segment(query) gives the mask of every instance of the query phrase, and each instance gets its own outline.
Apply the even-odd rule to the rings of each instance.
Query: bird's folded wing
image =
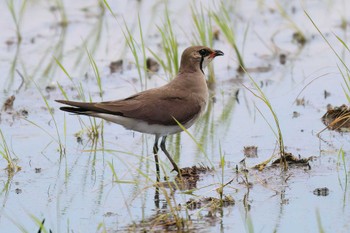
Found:
[[[174,119],[174,118],[182,124],[186,123],[195,117],[199,114],[201,108],[200,103],[191,98],[186,97],[172,96],[168,95],[157,98],[151,100],[147,100],[146,96],[136,96],[133,98],[128,98],[124,100],[105,102],[95,104],[95,106],[108,112],[113,114],[120,115],[125,117],[137,119],[142,120],[150,124],[173,125],[178,125]]]
[[[61,107],[62,110],[79,114],[84,114],[94,116],[94,113],[101,113],[124,116],[124,117],[142,120],[150,124],[173,125],[178,125],[174,119],[174,118],[182,124],[185,124],[199,114],[201,109],[201,103],[188,95],[181,96],[177,95],[172,95],[171,93],[159,95],[151,94],[150,96],[147,92],[142,94],[137,94],[126,99],[96,103],[76,102],[72,101],[58,100],[57,102],[72,106],[74,107]]]

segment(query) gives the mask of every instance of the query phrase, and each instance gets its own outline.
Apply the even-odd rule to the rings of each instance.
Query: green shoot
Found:
[[[68,19],[65,8],[63,0],[57,0],[55,1],[59,10],[61,18],[60,24],[62,27],[66,27],[68,24]]]
[[[7,170],[9,174],[13,174],[22,169],[15,163],[13,159],[7,143],[5,138],[1,129],[0,130],[0,154],[7,162],[7,166],[6,170]]]
[[[143,82],[143,77],[146,77],[147,69],[146,63],[145,44],[143,38],[143,33],[141,24],[140,19],[140,17],[138,17],[138,22],[140,30],[141,48],[141,49],[143,56],[143,63],[141,63],[139,56],[139,50],[138,52],[139,47],[132,33],[124,20],[125,32],[123,29],[123,33],[126,40],[126,42],[133,55],[135,62],[135,63],[139,77],[140,82],[141,86],[141,89],[145,89],[143,88],[146,87],[146,83],[147,79],[145,79],[145,85]],[[143,67],[144,73],[144,75],[142,75],[141,68],[142,67]]]
[[[211,18],[204,14],[203,6],[201,4],[200,13],[195,7],[191,7],[192,16],[192,20],[193,20],[195,26],[196,32],[194,33],[195,43],[210,47],[212,48],[213,46],[214,35],[212,25]]]
[[[223,206],[223,190],[225,186],[224,181],[224,172],[226,163],[225,158],[225,157],[222,152],[221,145],[220,143],[219,147],[220,157],[221,176],[221,183],[219,188],[217,188],[217,192],[219,193],[220,201],[220,205]]]
[[[344,187],[341,184],[341,187],[345,190],[347,189],[348,179],[348,174],[346,164],[345,152],[344,151],[341,147],[338,153],[338,165],[339,163],[340,158],[342,162],[342,163],[345,176]]]
[[[275,3],[282,17],[286,19],[291,25],[295,32],[293,35],[293,39],[297,42],[302,46],[306,43],[306,38],[304,34],[294,21],[291,18],[286,11],[282,6],[277,0],[275,0]]]
[[[104,5],[105,5],[115,19],[116,19],[118,22],[117,17],[113,11],[108,3],[108,1],[107,0],[103,0]]]
[[[269,125],[277,139],[279,148],[279,153],[281,157],[281,161],[283,164],[284,171],[288,169],[288,165],[286,160],[285,158],[285,154],[283,138],[282,132],[280,126],[278,117],[271,104],[267,97],[259,86],[246,70],[244,69],[249,78],[252,82],[254,87],[256,88],[257,92],[255,92],[247,87],[243,85],[244,87],[256,97],[262,101],[263,101],[270,111],[273,117],[277,133],[276,132],[263,115],[261,111],[258,109],[259,112],[264,118]]]
[[[173,118],[180,128],[193,140],[199,149],[205,156],[211,165],[211,167],[214,167],[211,161],[207,155],[203,147],[194,137],[181,123],[174,118]]]
[[[59,147],[59,151],[61,155],[65,154],[65,148],[61,140],[60,134],[58,129],[58,125],[54,116],[54,112],[50,109],[52,109],[47,99],[40,88],[33,79],[32,81],[39,92],[44,102],[49,113],[54,124],[57,137],[58,138],[53,141],[56,141]],[[17,71],[20,76],[24,79],[23,75],[18,71]],[[32,122],[26,119],[27,121],[32,123]],[[38,127],[42,129],[44,128]],[[43,131],[47,132],[46,130]],[[36,125],[35,123],[34,125]],[[51,135],[50,133],[49,135]]]
[[[341,57],[336,51],[327,39],[323,34],[316,24],[312,19],[310,15],[304,10],[304,12],[311,22],[323,39],[331,49],[338,59],[342,64],[346,71],[346,73],[342,72],[338,65],[338,69],[340,70],[342,76],[345,83],[345,86],[346,88],[343,87],[344,92],[349,103],[350,101],[350,69],[346,63],[344,59],[341,58]],[[338,40],[349,53],[350,53],[350,50],[346,43],[342,40],[339,36],[335,35]]]
[[[8,0],[10,1],[6,1],[8,9],[9,9],[10,13],[15,24],[16,30],[16,34],[18,42],[19,44],[22,40],[21,29],[21,25],[24,13],[26,6],[27,0],[22,0],[21,6],[19,12],[19,13],[17,16],[14,4],[15,1],[13,0]]]
[[[331,49],[336,56],[346,69],[346,70],[350,72],[350,70],[346,63],[345,62],[335,50],[333,47],[323,34],[312,19],[310,15],[305,11],[304,12],[307,16],[313,25],[317,30],[321,36],[327,44]],[[345,43],[342,40],[340,40],[344,46],[344,43],[345,45],[345,46],[348,50],[348,48]]]
[[[213,48],[213,44],[214,36],[212,25],[211,18],[204,14],[203,6],[201,4],[200,13],[195,7],[191,7],[192,17],[192,19],[194,23],[196,31],[194,34],[195,42],[197,44],[208,46],[208,47]],[[214,71],[212,63],[211,62],[208,66],[208,76],[210,84],[215,82],[215,78]]]
[[[74,88],[78,93],[79,98],[83,101],[86,101],[86,96],[85,98],[84,90],[81,83],[78,85],[76,85],[73,79],[65,68],[60,61],[56,58],[54,58],[57,64],[65,74],[68,78],[73,84]],[[66,100],[68,100],[68,99],[67,95],[63,89],[60,85],[58,85],[63,95],[65,96]]]
[[[163,28],[158,27],[159,33],[160,31],[162,41],[161,43],[163,51],[166,57],[165,62],[162,57],[161,57],[155,52],[151,50],[149,50],[157,61],[162,67],[165,72],[172,77],[178,73],[179,69],[179,62],[178,43],[172,28],[172,23],[169,16],[168,10],[166,8],[165,15],[165,21],[163,25]]]
[[[98,87],[99,87],[99,94],[102,100],[103,92],[102,87],[102,83],[100,73],[95,61],[87,48],[87,47],[85,48],[90,62],[92,68],[94,72]]]
[[[346,97],[348,102],[350,103],[350,73],[347,69],[346,72],[346,74],[341,70],[339,66],[338,65],[338,70],[339,70],[341,74],[345,84],[345,88],[342,84],[342,88],[344,93]]]
[[[316,216],[318,228],[318,232],[321,233],[325,233],[325,231],[322,225],[322,222],[319,210],[317,208],[316,212]]]
[[[55,58],[55,60],[57,64],[62,70],[66,75],[71,82],[72,82],[75,89],[78,93],[79,98],[83,101],[88,101],[92,102],[92,98],[90,94],[88,99],[86,98],[85,93],[83,86],[81,82],[77,85],[74,81],[73,79],[63,65]],[[88,137],[93,140],[99,136],[100,135],[99,128],[101,128],[101,134],[102,136],[103,128],[103,121],[101,121],[98,125],[96,118],[89,118],[90,123],[90,127],[86,126],[87,132]],[[92,68],[99,88],[99,93],[101,98],[102,98],[103,92],[102,83],[100,74],[99,70],[95,61],[90,53],[86,47],[86,51]],[[67,100],[69,99],[67,94],[59,83],[57,83],[60,90],[62,94],[65,98]]]
[[[230,45],[234,48],[238,61],[239,64],[238,69],[239,72],[243,72],[245,68],[244,62],[241,54],[237,46],[236,39],[236,37],[234,27],[231,22],[232,22],[232,20],[229,15],[227,8],[222,2],[217,13],[215,12],[211,12],[211,15],[216,23],[220,28],[227,40]]]

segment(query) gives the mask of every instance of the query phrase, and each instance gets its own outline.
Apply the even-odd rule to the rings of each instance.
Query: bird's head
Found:
[[[184,51],[181,58],[181,64],[180,69],[185,69],[189,71],[191,70],[195,70],[200,69],[204,74],[203,69],[217,56],[223,56],[224,54],[222,51],[218,50],[214,50],[208,47],[204,46],[191,46],[184,50]]]

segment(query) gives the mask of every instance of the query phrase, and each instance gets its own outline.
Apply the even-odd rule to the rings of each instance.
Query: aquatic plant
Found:
[[[81,123],[83,127],[82,128],[87,130],[87,134],[90,139],[94,141],[95,139],[99,137],[99,135],[103,135],[103,127],[104,125],[103,120],[100,120],[98,124],[98,121],[96,118],[91,118],[89,117],[90,126],[86,126],[84,122],[80,120],[80,124]],[[80,81],[77,85],[66,69],[59,60],[55,58],[55,60],[57,64],[65,74],[72,83],[74,88],[77,92],[80,100],[85,102],[88,101],[92,102],[92,98],[90,94],[89,92],[89,100],[84,93],[88,93],[84,90],[84,88],[81,82]],[[92,68],[93,69],[97,84],[100,92],[99,93],[102,100],[103,91],[102,84],[102,83],[99,70],[97,66],[95,61],[92,56],[86,48],[87,56],[89,57],[89,61]],[[69,100],[67,93],[64,90],[62,86],[58,83],[57,84],[62,94],[66,100]],[[79,134],[83,132],[79,132],[78,134]]]
[[[141,87],[141,91],[147,88],[147,67],[146,60],[145,43],[143,35],[142,25],[141,24],[140,18],[138,15],[138,24],[140,36],[140,44],[139,46],[135,38],[124,20],[124,22],[125,32],[123,29],[124,38],[126,39],[126,43],[133,55],[135,63],[139,77]],[[140,60],[139,55],[139,50],[141,50],[142,56],[142,61]],[[142,75],[141,69],[143,69],[143,73]]]
[[[341,149],[340,147],[338,154],[337,162],[338,166],[342,166],[344,174],[344,185],[343,183],[340,179],[338,173],[338,179],[341,187],[344,191],[344,196],[347,190],[348,184],[348,172],[346,160],[345,152],[342,147]],[[345,199],[345,196],[344,197]]]
[[[318,27],[309,14],[304,10],[304,12],[310,21],[316,29],[323,39],[331,49],[338,59],[342,65],[343,69],[345,69],[344,71],[337,65],[340,73],[343,79],[344,83],[342,86],[343,91],[348,102],[349,104],[350,102],[350,69],[346,62],[345,61],[337,52]],[[344,114],[334,119],[334,121],[330,123],[330,125],[334,125],[340,122],[346,122],[350,120],[350,115],[348,114]],[[334,35],[348,53],[350,56],[350,50],[346,43],[339,37],[340,36]]]
[[[236,54],[238,61],[239,66],[237,70],[240,72],[244,72],[245,66],[240,50],[238,48],[236,40],[236,34],[234,28],[232,24],[232,19],[231,19],[228,11],[226,6],[222,3],[221,3],[219,8],[216,12],[212,11],[210,15],[211,15],[216,23],[220,28],[228,42],[233,48]]]
[[[54,124],[55,129],[56,133],[56,137],[52,136],[51,133],[50,133],[42,127],[30,120],[26,119],[28,121],[34,125],[38,127],[48,134],[58,145],[60,154],[63,155],[65,154],[65,146],[61,138],[56,119],[54,115],[54,111],[52,107],[50,106],[49,102],[46,97],[43,93],[39,86],[38,86],[34,80],[32,80],[32,81],[40,94],[51,117],[51,119]],[[66,123],[64,120],[64,130],[66,127]]]
[[[55,0],[56,4],[60,14],[60,18],[61,18],[59,23],[62,27],[66,27],[68,24],[68,19],[66,11],[63,0]]]
[[[20,7],[19,12],[16,12],[15,6],[14,2],[18,2],[17,1],[11,0],[7,0],[6,3],[11,15],[13,20],[15,24],[16,30],[17,42],[19,43],[22,41],[21,26],[23,18],[25,11],[27,0],[22,0],[21,3]]]
[[[168,79],[171,79],[178,73],[179,69],[179,59],[178,44],[177,39],[174,32],[173,31],[172,22],[171,22],[168,10],[167,8],[165,11],[165,21],[162,28],[158,26],[157,26],[159,33],[160,31],[161,39],[161,45],[163,52],[165,56],[165,60],[159,55],[155,52],[149,49],[149,50],[157,61],[161,66],[166,73],[168,77]]]
[[[278,144],[279,154],[281,158],[281,164],[283,165],[283,169],[286,170],[288,169],[288,165],[285,156],[286,155],[284,145],[283,136],[279,122],[278,116],[277,115],[271,104],[271,103],[267,97],[259,86],[249,73],[245,70],[244,70],[253,84],[253,85],[256,90],[257,91],[254,91],[250,88],[247,87],[243,84],[242,84],[247,90],[264,103],[269,110],[273,117],[274,122],[275,124],[275,128],[269,123],[261,111],[257,108],[258,111],[267,123],[274,134],[277,140]],[[261,164],[263,168],[271,159],[270,159]]]
[[[20,170],[21,168],[18,166],[13,158],[12,152],[10,150],[4,135],[1,129],[0,130],[0,155],[6,160],[7,164],[7,165],[6,169],[9,174],[13,174]]]
[[[292,18],[278,1],[276,0],[275,3],[277,7],[278,11],[282,17],[288,21],[291,25],[291,26],[294,30],[295,31],[293,35],[293,40],[295,40],[299,45],[303,46],[306,42],[307,40],[305,35]]]
[[[213,48],[214,34],[211,19],[211,17],[209,17],[208,11],[204,11],[202,4],[199,11],[197,8],[193,6],[191,7],[192,19],[196,30],[193,34],[194,42],[196,44],[204,45],[208,47]],[[211,62],[208,66],[208,80],[211,84],[215,82],[215,77],[214,72],[213,65]]]
[[[136,68],[138,73],[141,89],[142,90],[147,89],[147,74],[148,72],[147,67],[146,48],[140,16],[138,14],[138,26],[139,30],[140,42],[138,43],[131,30],[124,19],[124,29],[122,29],[122,32],[124,36],[126,44],[129,48],[134,58]],[[119,21],[110,6],[107,0],[103,0],[104,4],[117,22],[120,25]],[[140,51],[142,55],[142,60],[140,59],[139,55]],[[142,68],[143,72],[142,74],[141,70]]]

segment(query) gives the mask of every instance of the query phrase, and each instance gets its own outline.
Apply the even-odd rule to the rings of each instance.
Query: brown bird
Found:
[[[78,102],[63,100],[55,100],[71,107],[61,107],[60,109],[67,112],[101,118],[111,122],[119,124],[128,129],[144,133],[155,135],[155,140],[153,148],[155,159],[157,175],[157,181],[159,181],[158,141],[162,136],[160,147],[173,165],[173,169],[179,173],[180,170],[166,149],[165,141],[168,135],[175,134],[182,131],[182,129],[177,122],[187,128],[191,127],[205,109],[208,101],[208,90],[205,76],[203,70],[216,56],[224,56],[223,52],[219,50],[214,50],[204,46],[191,46],[184,50],[181,58],[181,62],[179,72],[173,80],[164,86],[143,91],[124,99],[112,101],[100,102]]]

